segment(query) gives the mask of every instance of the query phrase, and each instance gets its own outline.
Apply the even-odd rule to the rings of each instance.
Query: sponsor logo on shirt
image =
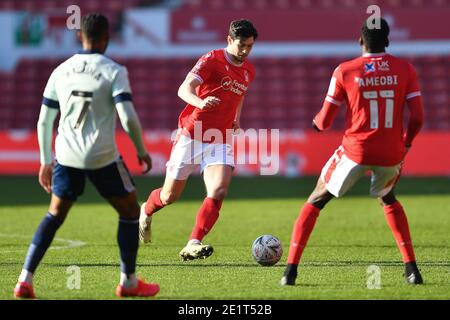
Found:
[[[389,62],[390,61],[378,61],[377,64],[378,70],[383,71],[390,71]]]
[[[365,63],[364,66],[364,73],[368,73],[375,72],[376,70],[375,66],[375,62],[371,62],[369,63]]]
[[[97,71],[93,66],[88,64],[86,61],[82,61],[72,66],[72,68],[70,71],[66,72],[66,77],[70,77],[72,73],[83,74],[89,75],[98,81],[100,80],[102,75],[101,72]]]
[[[248,86],[245,85],[240,83],[236,80],[234,80],[230,77],[228,76],[224,76],[226,77],[222,78],[221,83],[222,88],[226,91],[230,91],[240,96],[244,94],[248,89]]]

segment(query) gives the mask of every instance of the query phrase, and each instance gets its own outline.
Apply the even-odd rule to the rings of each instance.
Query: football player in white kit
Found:
[[[144,172],[150,171],[152,163],[144,145],[140,124],[133,105],[127,69],[103,55],[109,42],[109,24],[107,18],[101,14],[93,13],[83,17],[79,36],[84,49],[58,66],[51,75],[46,86],[37,127],[40,152],[41,165],[39,173],[39,182],[46,192],[51,193],[51,200],[49,210],[36,231],[28,251],[22,271],[14,291],[15,298],[35,298],[32,281],[35,271],[72,205],[83,192],[86,177],[90,180],[98,191],[119,212],[119,223],[117,237],[120,252],[121,276],[116,291],[116,296],[155,296],[159,291],[159,286],[137,278],[135,272],[139,238],[139,206],[133,181],[127,168],[117,150],[115,142],[116,110],[119,116],[122,126],[132,140],[137,151],[139,163],[147,165]],[[60,117],[55,145],[56,164],[54,165],[51,152],[53,124],[58,112]]]

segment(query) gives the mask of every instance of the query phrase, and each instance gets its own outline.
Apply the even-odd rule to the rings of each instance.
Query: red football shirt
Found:
[[[401,162],[405,154],[403,122],[404,105],[407,100],[421,95],[415,70],[408,61],[383,53],[378,54],[366,54],[353,60],[342,63],[334,71],[325,101],[335,105],[340,105],[345,101],[347,105],[345,132],[342,143],[346,156],[360,164],[367,165],[392,166]],[[314,120],[320,122],[325,116],[319,113]],[[320,111],[326,114],[327,110]],[[331,113],[336,112],[330,109]]]
[[[184,134],[189,134],[194,139],[194,126],[195,122],[201,121],[202,127],[202,137],[204,132],[209,129],[219,129],[225,143],[226,130],[231,128],[236,115],[237,108],[248,89],[255,76],[254,67],[246,59],[242,64],[238,65],[234,64],[225,53],[225,49],[219,49],[210,52],[200,58],[190,73],[192,75],[202,82],[197,89],[197,95],[202,99],[212,95],[218,98],[222,101],[216,106],[207,110],[203,110],[188,104],[179,116],[178,126],[183,129]],[[202,141],[208,141],[202,138]]]

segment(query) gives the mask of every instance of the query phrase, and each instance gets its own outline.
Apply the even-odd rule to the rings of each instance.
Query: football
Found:
[[[280,240],[276,237],[272,235],[268,234],[264,235],[258,237],[253,243],[252,248],[252,254],[257,263],[264,266],[271,266],[276,264],[280,259],[283,253],[282,245]]]

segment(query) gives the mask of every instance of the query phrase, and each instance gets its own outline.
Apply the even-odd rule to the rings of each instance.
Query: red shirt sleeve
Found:
[[[409,66],[409,79],[406,92],[406,100],[408,108],[410,112],[410,116],[407,130],[405,134],[404,139],[405,146],[411,146],[412,142],[415,137],[419,132],[423,124],[424,118],[424,111],[423,104],[416,71],[410,63]]]
[[[423,124],[424,118],[424,113],[422,100],[421,96],[417,96],[407,100],[407,105],[410,112],[410,116],[407,130],[404,140],[407,147],[411,146],[413,140],[421,129]]]
[[[406,100],[416,97],[421,95],[420,89],[418,81],[417,74],[414,68],[411,64],[409,64],[409,68],[408,83],[406,91]]]
[[[190,74],[197,78],[197,79],[203,83],[204,82],[208,80],[213,71],[214,63],[213,57],[213,53],[210,52],[200,58],[190,72]]]
[[[319,130],[323,130],[328,129],[331,125],[338,112],[338,107],[343,103],[345,96],[345,89],[343,84],[343,80],[342,69],[339,65],[334,71],[332,76],[326,98],[320,111],[315,117],[313,121]]]
[[[342,71],[342,67],[338,66],[334,71],[333,73],[325,100],[338,106],[341,105],[344,100],[345,96],[345,90]]]
[[[338,112],[338,106],[334,104],[327,101],[324,101],[323,107],[320,111],[315,117],[313,121],[313,122],[320,131],[328,129],[331,125]]]

